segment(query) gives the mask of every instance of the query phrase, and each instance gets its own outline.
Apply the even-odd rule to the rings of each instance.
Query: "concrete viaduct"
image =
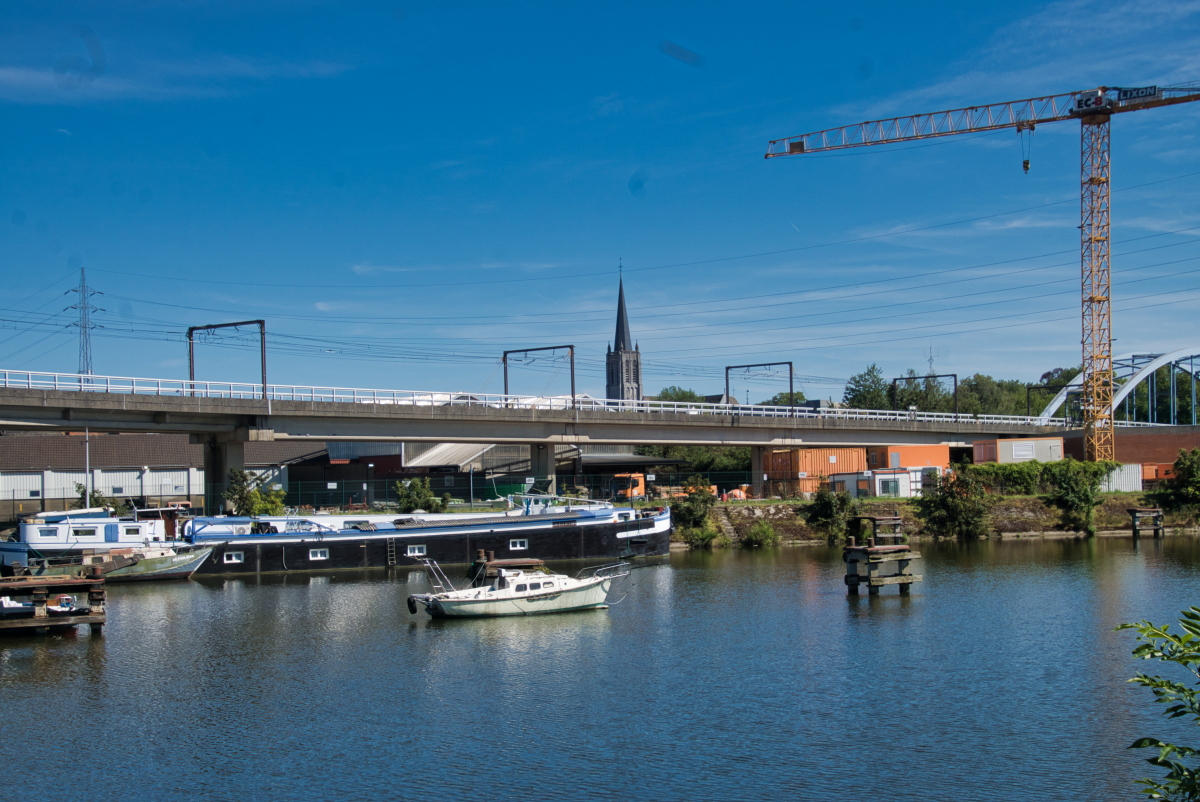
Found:
[[[340,391],[327,388],[272,387],[73,376],[74,384],[56,376],[54,381],[16,380],[0,371],[0,428],[22,430],[166,433],[188,433],[196,443],[205,443],[205,481],[222,484],[228,468],[242,467],[244,442],[278,440],[518,443],[531,445],[533,476],[553,480],[555,469],[551,444],[604,444],[752,446],[754,476],[762,476],[762,453],[768,447],[940,444],[968,446],[976,440],[1019,436],[1064,435],[1071,431],[1054,419],[833,409],[818,410],[661,402],[626,402],[564,397],[492,396],[463,393],[413,393],[394,391]]]

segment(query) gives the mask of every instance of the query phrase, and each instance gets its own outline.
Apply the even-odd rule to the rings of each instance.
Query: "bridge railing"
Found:
[[[272,401],[287,401],[415,406],[463,406],[498,409],[567,410],[574,408],[585,411],[812,419],[935,422],[973,422],[1014,425],[1070,427],[1075,425],[1061,418],[983,414],[797,407],[758,405],[731,405],[699,402],[641,401],[598,399],[583,395],[571,396],[535,396],[450,392],[411,391],[288,385],[267,385],[267,398]],[[0,370],[0,386],[4,388],[223,399],[254,400],[263,398],[263,385],[250,383],[197,381]],[[1156,426],[1160,424],[1117,421],[1117,426]]]

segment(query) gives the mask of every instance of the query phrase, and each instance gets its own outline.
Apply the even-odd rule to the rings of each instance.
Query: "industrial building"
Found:
[[[0,439],[0,520],[12,520],[36,512],[66,509],[79,501],[78,484],[106,496],[120,500],[132,499],[138,506],[165,506],[170,503],[188,502],[198,508],[204,501],[203,446],[190,444],[188,435],[129,434],[111,435],[5,433]],[[288,465],[325,449],[310,443],[280,442],[248,443],[245,452],[247,470],[267,476],[267,482],[286,488]]]

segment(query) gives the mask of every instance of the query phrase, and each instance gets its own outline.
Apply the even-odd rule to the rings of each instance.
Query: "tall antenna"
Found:
[[[934,363],[936,358],[940,356],[940,349],[936,352],[932,345],[927,349],[926,356],[926,360],[929,364],[929,371],[928,375],[934,375]]]
[[[103,311],[91,303],[91,297],[100,293],[94,290],[89,289],[86,279],[86,268],[80,265],[80,285],[67,291],[79,293],[79,302],[67,308],[78,310],[79,318],[76,324],[79,329],[79,360],[78,373],[82,375],[93,375],[93,369],[90,338],[90,332],[93,326],[91,322],[91,312],[96,311]]]

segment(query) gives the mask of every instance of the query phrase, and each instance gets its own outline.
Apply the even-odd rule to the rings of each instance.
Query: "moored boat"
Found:
[[[285,518],[246,518],[224,517],[197,518],[187,523],[183,534],[194,545],[214,545],[213,556],[196,571],[200,575],[419,566],[425,558],[444,564],[470,564],[477,549],[491,551],[503,558],[520,559],[534,553],[548,560],[573,559],[617,560],[668,554],[671,520],[669,508],[636,510],[595,502],[580,506],[575,500],[541,498],[536,504],[520,505],[516,509],[497,513],[360,515],[352,526],[341,529],[330,527],[325,516],[296,516]]]
[[[540,559],[495,559],[490,555],[485,559],[479,559],[472,565],[469,588],[455,589],[435,561],[424,561],[436,593],[409,595],[407,602],[410,613],[417,614],[419,604],[433,617],[484,617],[523,616],[608,608],[607,599],[613,582],[630,574],[630,564],[621,562],[585,569],[574,577],[551,572]]]
[[[40,513],[23,519],[13,540],[0,540],[0,565],[19,563],[26,566],[35,560],[55,560],[107,555],[129,549],[167,548],[178,543],[174,536],[176,511],[137,511],[125,516],[115,516],[107,508]]]
[[[130,548],[113,550],[103,554],[86,553],[71,557],[32,559],[29,565],[23,567],[18,563],[0,567],[0,575],[55,576],[85,575],[93,566],[100,566],[101,572],[109,582],[189,578],[214,550],[212,546],[195,546],[179,543],[159,548]]]

